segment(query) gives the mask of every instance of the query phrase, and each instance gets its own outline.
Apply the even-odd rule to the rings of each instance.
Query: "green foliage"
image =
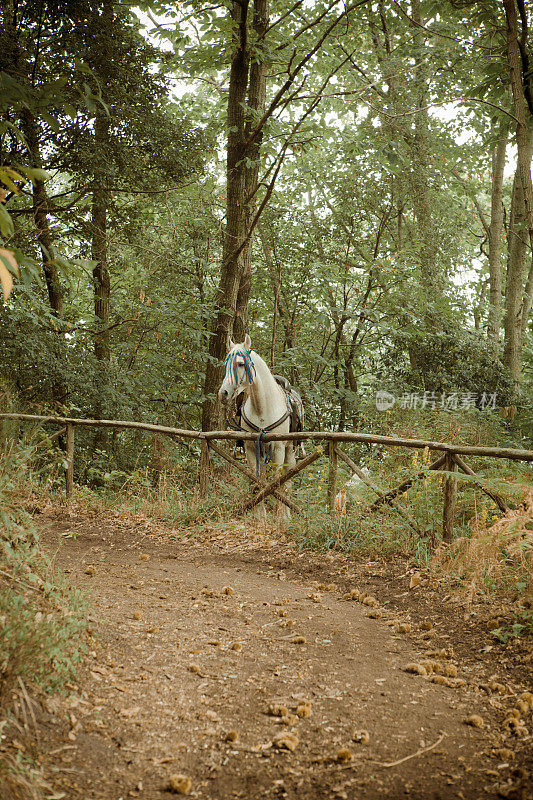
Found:
[[[32,436],[19,442],[6,436],[1,442],[0,479],[0,651],[0,704],[4,707],[10,703],[10,690],[21,680],[41,687],[46,690],[60,689],[72,675],[84,649],[85,603],[80,593],[68,586],[67,581],[56,573],[52,561],[44,552],[39,540],[39,532],[21,502],[27,491],[37,449],[44,440]]]
[[[97,490],[85,486],[77,487],[75,497],[80,506],[100,511],[111,509],[115,513],[140,517],[163,523],[172,529],[169,536],[193,536],[207,527],[224,526],[247,490],[248,484],[237,475],[224,469],[222,473],[215,472],[211,491],[205,501],[199,498],[198,493],[196,469],[191,467],[190,462],[183,460],[167,466],[157,473],[151,468],[139,466],[128,474],[117,472],[106,475],[98,472],[95,482]]]
[[[516,614],[513,622],[491,631],[491,632],[503,645],[511,640],[522,637],[533,636],[533,609],[525,607],[520,609]]]
[[[327,509],[327,462],[319,462],[296,480],[298,501],[305,510],[304,516],[291,519],[288,529],[301,547],[323,550],[334,549],[377,557],[388,554],[399,554],[410,558],[416,564],[438,570],[440,562],[433,564],[442,536],[443,482],[447,473],[428,471],[396,500],[415,522],[421,533],[414,531],[392,507],[383,505],[373,512],[368,510],[377,495],[366,485],[344,486],[352,474],[340,463],[337,478],[337,491],[345,488],[347,495],[347,515],[331,515]],[[463,570],[466,580],[473,570],[480,583],[491,591],[490,579],[497,571],[502,577],[491,589],[518,588],[523,595],[527,586],[517,580],[525,569],[521,550],[513,555],[505,554],[505,546],[495,546],[486,557],[480,555],[481,573],[477,572],[479,565],[469,553],[485,551],[478,544],[478,528],[492,525],[502,516],[491,498],[481,492],[471,477],[460,473],[457,503],[454,519],[456,543],[450,568],[458,574]],[[418,411],[401,411],[387,417],[386,428],[381,427],[381,433],[409,438],[414,434],[427,440],[448,441],[459,440],[466,443],[509,443],[510,437],[502,420],[479,412],[474,419],[441,411],[429,417]],[[429,465],[432,458],[429,452],[398,448],[390,449],[375,445],[358,445],[351,448],[350,454],[356,463],[369,469],[371,478],[384,493]],[[495,459],[467,459],[484,486],[503,497],[512,508],[521,504],[524,488],[531,480],[531,470]],[[519,527],[509,534],[512,551],[521,536]],[[509,563],[503,566],[506,557]]]
[[[42,771],[33,760],[18,750],[15,755],[3,753],[0,758],[0,785],[7,800],[43,800],[49,785],[43,778]],[[3,721],[0,725],[0,732],[7,722]]]
[[[452,331],[441,330],[437,332],[408,330],[391,336],[391,344],[381,355],[376,372],[377,379],[390,391],[398,394],[420,390],[440,395],[461,392],[470,392],[479,396],[497,394],[496,403],[499,407],[510,405],[512,396],[512,385],[501,362],[496,358],[489,342],[477,332],[467,329]]]
[[[6,355],[0,366],[0,383],[16,392],[27,409],[64,411],[70,408],[91,417],[97,407],[106,414],[142,418],[147,398],[156,397],[147,414],[153,419],[153,406],[170,403],[158,381],[146,385],[144,350],[156,351],[165,337],[166,346],[178,326],[187,325],[183,309],[191,310],[196,331],[204,323],[206,306],[195,312],[194,305],[175,285],[180,271],[174,264],[174,246],[171,222],[176,211],[167,202],[186,179],[200,172],[206,142],[199,128],[185,119],[168,94],[169,57],[154,48],[139,34],[139,22],[125,3],[111,15],[111,26],[101,23],[102,3],[69,2],[32,4],[5,13],[2,61],[6,86],[0,110],[8,128],[0,143],[0,163],[18,167],[23,176],[45,183],[50,246],[44,247],[33,220],[31,192],[17,185],[0,207],[11,249],[23,269],[9,306],[0,308],[0,345]],[[94,229],[90,198],[96,176],[105,182],[109,227],[120,235],[107,245],[117,292],[113,300],[111,326],[128,315],[132,326],[116,330],[111,344],[119,351],[111,364],[101,365],[94,352],[101,335],[95,314],[92,253]],[[166,283],[160,294],[165,304],[164,319],[154,321],[155,295],[153,268],[157,263]],[[96,147],[94,117],[103,118],[109,132],[105,146]],[[62,297],[63,313],[50,309],[50,285],[55,281]],[[48,275],[46,259],[50,257],[58,278]],[[17,53],[25,53],[24,69],[17,67]],[[34,164],[39,159],[48,167],[46,172]],[[139,200],[150,212],[142,216]],[[114,58],[104,58],[111,46]]]

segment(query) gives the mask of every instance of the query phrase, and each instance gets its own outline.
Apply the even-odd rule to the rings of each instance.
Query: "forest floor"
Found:
[[[56,564],[90,599],[91,646],[68,696],[53,696],[34,703],[37,758],[56,798],[164,800],[182,792],[198,798],[285,798],[369,800],[373,798],[532,798],[530,751],[533,714],[525,715],[521,736],[512,735],[504,725],[506,710],[515,707],[521,691],[532,689],[532,646],[523,641],[503,647],[489,635],[493,607],[467,611],[439,582],[419,576],[404,559],[359,560],[341,555],[300,552],[279,534],[239,520],[185,537],[185,531],[166,529],[147,519],[127,519],[111,513],[88,516],[66,509],[40,516],[46,547],[56,554]],[[355,588],[376,598],[377,606],[345,598]],[[425,662],[429,676],[407,673],[405,666]]]

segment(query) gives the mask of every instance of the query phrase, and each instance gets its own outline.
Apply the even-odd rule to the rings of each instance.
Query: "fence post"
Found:
[[[328,445],[329,467],[327,490],[327,495],[328,509],[330,513],[334,512],[336,492],[336,480],[338,460],[336,447],[334,441],[329,441]]]
[[[199,470],[199,495],[200,499],[205,499],[207,495],[209,480],[210,464],[209,447],[208,439],[201,439],[201,450]]]
[[[453,526],[457,495],[458,482],[457,478],[446,476],[444,484],[443,530],[442,539],[446,542],[451,542],[453,537]],[[444,468],[447,472],[458,472],[458,465],[454,458],[454,454],[447,452]]]
[[[67,465],[65,474],[66,488],[66,497],[68,498],[72,493],[74,486],[74,424],[68,423],[66,427],[67,429],[67,439],[66,446],[67,444],[66,457]]]

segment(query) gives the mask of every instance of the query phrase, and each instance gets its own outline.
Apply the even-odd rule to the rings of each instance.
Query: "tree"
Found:
[[[93,334],[95,361],[105,364],[90,395],[96,399],[90,414],[103,415],[110,385],[110,322],[109,225],[115,229],[124,216],[120,199],[127,191],[151,193],[162,185],[174,187],[200,168],[198,132],[182,121],[168,99],[166,78],[153,70],[164,62],[166,57],[140,37],[138,18],[132,17],[126,4],[117,9],[111,0],[95,4],[66,1],[59,3],[28,3],[23,9],[6,1],[3,8],[5,46],[3,53],[4,83],[9,75],[23,76],[25,82],[12,108],[6,107],[2,143],[2,161],[14,167],[30,162],[25,172],[33,178],[32,205],[28,208],[26,192],[11,193],[13,218],[24,223],[29,211],[35,222],[35,242],[40,250],[49,303],[56,322],[47,321],[44,308],[39,308],[39,325],[53,329],[65,361],[52,388],[53,403],[66,402],[68,389],[75,396],[75,384],[67,381],[65,332],[71,329],[72,306],[65,312],[65,289],[60,280],[60,270],[65,270],[70,283],[74,270],[86,269],[93,257],[94,312],[98,325]],[[19,239],[28,239],[31,230],[23,223],[13,230]]]
[[[533,273],[533,258],[528,276],[524,278],[526,252],[528,243],[533,253],[533,188],[531,174],[531,163],[533,147],[530,130],[533,120],[533,99],[531,93],[532,79],[528,69],[527,49],[528,45],[527,11],[523,2],[519,2],[522,29],[521,40],[519,44],[515,0],[504,0],[504,4],[507,26],[507,55],[516,122],[517,168],[513,190],[513,203],[511,213],[510,240],[506,289],[505,340],[504,361],[516,386],[517,397],[519,393],[521,370],[521,355],[526,327],[532,305]]]
[[[337,26],[360,2],[338,13],[334,3],[321,10],[314,19],[296,28],[293,40],[287,38],[295,22],[299,23],[300,0],[287,12],[283,14],[270,26],[268,0],[255,0],[253,7],[246,1],[233,3],[229,13],[232,27],[232,52],[227,107],[227,162],[226,227],[217,302],[218,311],[212,327],[204,387],[203,429],[217,426],[220,411],[213,397],[221,378],[221,361],[225,355],[229,336],[233,333],[237,339],[244,335],[250,289],[250,258],[256,224],[271,195],[287,150],[304,120],[317,106],[332,74],[338,70],[338,64],[306,98],[305,109],[289,129],[263,180],[259,181],[259,173],[262,162],[262,143],[266,126],[296,98],[307,79],[306,68]],[[273,65],[286,77],[273,87],[272,99],[266,103],[268,69]],[[303,46],[298,60],[300,40],[287,58],[287,52],[293,41],[310,31],[316,35],[314,41],[303,38]],[[266,189],[256,211],[254,206],[259,185],[266,185]],[[280,34],[278,28],[282,22],[286,25]],[[296,80],[301,80],[300,86],[294,88]],[[282,39],[276,48],[276,36]]]
[[[275,0],[215,6],[152,0],[153,18],[131,14],[131,3],[33,0],[23,6],[26,31],[19,25],[0,56],[12,74],[2,76],[2,164],[6,203],[0,203],[3,246],[24,267],[7,304],[0,308],[0,346],[10,360],[0,366],[0,380],[18,393],[22,407],[46,409],[65,398],[84,415],[121,416],[195,427],[219,425],[215,396],[228,335],[241,339],[247,329],[256,348],[303,390],[312,426],[355,427],[373,424],[364,401],[379,387],[395,391],[481,391],[495,386],[503,403],[507,388],[500,357],[509,338],[500,321],[521,318],[523,361],[528,364],[529,242],[520,174],[513,189],[506,177],[516,115],[510,104],[508,43],[503,6],[419,2],[410,7],[385,0],[348,7],[321,0],[310,10],[297,1],[289,7]],[[126,471],[152,456],[127,434],[115,435],[101,458]],[[79,434],[90,480],[98,476],[92,439]],[[21,47],[24,84],[18,88],[9,46]],[[175,46],[173,52],[153,47],[153,37],[165,33]],[[49,292],[55,280],[48,268],[56,269],[62,308]],[[507,235],[508,254],[521,241],[522,252],[503,265]],[[25,134],[22,129],[26,106],[31,112]],[[520,44],[524,23],[516,19]],[[52,389],[58,380],[69,392]]]
[[[71,173],[74,190],[80,194],[88,193],[90,197],[90,217],[82,223],[89,239],[94,291],[94,313],[97,329],[94,338],[94,352],[98,366],[95,375],[93,415],[103,417],[108,409],[111,352],[110,339],[112,266],[109,259],[109,227],[111,218],[121,219],[120,194],[145,190],[149,193],[154,181],[175,186],[198,168],[200,161],[195,150],[195,135],[175,117],[168,106],[165,81],[152,69],[162,55],[141,37],[135,20],[112,0],[102,0],[77,19],[74,35],[77,51],[92,83],[94,100],[84,114],[78,113],[56,138],[57,165]],[[102,447],[105,441],[105,432],[99,431],[97,446]]]
[[[235,29],[235,39],[230,71],[227,114],[226,225],[217,300],[217,312],[213,327],[209,350],[210,359],[207,363],[204,390],[206,397],[202,418],[202,427],[207,430],[216,423],[212,397],[220,376],[219,362],[224,358],[229,337],[234,329],[237,340],[244,338],[250,285],[250,265],[253,229],[253,219],[259,171],[262,130],[257,128],[257,123],[264,111],[266,92],[267,57],[263,40],[269,23],[269,0],[254,0],[252,23],[249,2],[240,3],[234,2],[230,13]]]

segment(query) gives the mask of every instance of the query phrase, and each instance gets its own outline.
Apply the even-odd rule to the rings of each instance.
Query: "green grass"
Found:
[[[30,491],[40,485],[35,465],[39,458],[42,439],[30,433],[24,440],[4,438],[0,443],[0,728],[8,730],[14,692],[51,691],[59,691],[73,675],[85,649],[86,605],[81,593],[69,586],[65,578],[58,574],[52,561],[42,549],[39,533],[24,505]],[[30,762],[1,755],[0,760],[0,785],[14,797],[35,798],[42,796],[39,775]],[[46,485],[49,475],[45,470],[40,477],[42,485]]]

